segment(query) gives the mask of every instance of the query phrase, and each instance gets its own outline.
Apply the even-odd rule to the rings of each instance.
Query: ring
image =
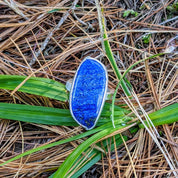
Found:
[[[82,62],[78,68],[76,72],[73,80],[71,79],[67,81],[66,86],[67,90],[70,91],[69,104],[71,114],[73,118],[76,122],[87,130],[89,130],[93,128],[96,124],[103,108],[105,100],[107,99],[107,94],[110,94],[110,91],[107,92],[108,88],[108,76],[107,71],[104,65],[99,61],[95,59],[90,57],[86,57]]]

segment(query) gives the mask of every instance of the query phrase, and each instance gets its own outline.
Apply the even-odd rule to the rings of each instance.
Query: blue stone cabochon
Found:
[[[108,85],[108,76],[107,71],[104,65],[99,61],[95,59],[90,57],[86,57],[82,62],[78,68],[74,77],[71,90],[70,93],[69,103],[70,107],[70,111],[73,118],[76,122],[87,130],[94,128],[100,115],[103,108],[105,102]],[[79,83],[78,86],[79,89],[80,88],[77,92],[77,86],[76,88],[77,82],[81,79],[79,75],[83,69],[82,69],[84,66],[90,68],[90,66],[85,66],[87,62],[88,63],[92,63],[91,67],[96,67],[96,71],[97,70],[97,66],[99,66],[102,73],[103,71],[103,86],[99,87],[100,90],[101,88],[103,95],[101,96],[99,95],[95,97],[95,95],[91,95],[90,99],[90,103],[93,102],[92,104],[87,103],[87,101],[81,99],[83,98],[79,96],[87,95],[87,86],[85,86],[81,87]],[[90,109],[91,110],[91,112],[94,107],[96,111],[96,115],[93,113],[90,113]],[[95,80],[97,79],[96,74],[90,77],[94,77],[93,80]],[[88,107],[88,109],[83,111],[82,104],[84,105],[84,109],[86,107]],[[88,73],[90,70],[89,68],[88,71],[86,69],[86,75],[88,74],[88,77],[90,74]],[[78,101],[79,105],[81,105],[81,106],[75,106],[76,101]],[[85,78],[83,77],[82,79],[84,83],[85,82]],[[87,113],[88,114],[90,118],[85,118],[87,117]],[[98,104],[98,99],[100,102],[99,107]],[[92,100],[91,98],[96,98]],[[100,84],[101,85],[102,85],[101,81]],[[96,65],[96,66],[94,65],[95,63]],[[82,86],[84,84],[83,82]],[[85,69],[84,72],[85,74]],[[97,86],[97,81],[96,84]],[[92,83],[91,86],[93,85]],[[77,112],[75,111],[78,110]],[[93,118],[92,115],[92,114],[93,114]],[[96,109],[95,107],[96,105]],[[80,109],[81,107],[81,111]]]

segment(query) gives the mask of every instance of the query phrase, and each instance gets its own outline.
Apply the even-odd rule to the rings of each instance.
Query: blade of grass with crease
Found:
[[[54,125],[77,126],[79,126],[78,125],[74,120],[71,115],[69,109],[63,109],[47,107],[39,106],[24,105],[20,104],[0,103],[0,118],[7,119],[16,120],[26,122],[39,124]],[[101,116],[102,119],[99,119],[97,126],[110,122],[110,117],[111,113],[110,108],[111,108],[111,104],[107,103],[105,103]],[[120,123],[128,121],[132,119],[131,117],[126,117],[125,115],[131,112],[123,108],[116,106],[115,107],[115,116],[119,121],[120,119]]]
[[[69,109],[62,109],[54,108],[39,106],[34,106],[18,104],[0,103],[0,118],[20,121],[39,124],[53,125],[76,126],[78,125],[73,119],[70,113]],[[149,116],[155,126],[165,124],[169,124],[177,121],[178,119],[177,114],[178,116],[178,104],[176,103],[172,105],[171,105],[149,114]],[[114,114],[116,122],[122,124],[123,124],[131,120],[134,117],[130,117],[126,116],[129,112],[128,110],[115,106]],[[100,126],[106,123],[110,123],[110,119],[111,111],[109,111],[111,107],[111,104],[107,103],[106,102],[102,112],[99,120],[96,126]],[[142,124],[138,125],[142,128],[144,127]]]
[[[87,159],[80,169],[77,171],[76,172],[75,167],[73,168],[71,172],[74,173],[71,176],[71,178],[75,178],[78,177],[88,170],[89,168],[95,164],[100,160],[102,159],[102,153],[104,157],[105,155],[105,153],[103,153],[100,151],[96,149],[92,149],[92,151],[87,157]],[[109,138],[109,139],[103,141],[102,144],[102,145],[99,143],[96,144],[97,146],[103,148],[104,146],[104,150],[108,151],[107,148],[108,144],[108,143],[112,142],[111,143],[109,146],[110,149],[109,152],[115,151],[114,150],[114,142],[113,138]],[[115,138],[115,142],[117,147],[123,143],[123,142],[118,134],[117,136],[116,134]],[[123,136],[125,141],[126,141],[129,139],[125,136]]]
[[[68,99],[68,94],[64,84],[58,82],[50,79],[44,78],[32,77],[26,81],[19,89],[18,91],[43,96],[58,100],[63,101],[67,101]],[[23,82],[26,77],[27,76],[9,75],[0,75],[0,89],[14,90],[21,82]]]
[[[72,165],[76,162],[79,157],[87,148],[101,139],[107,136],[116,132],[117,132],[117,135],[119,131],[121,132],[126,129],[123,128],[127,128],[127,129],[133,125],[127,126],[120,126],[114,129],[113,130],[112,124],[110,128],[106,128],[90,137],[77,147],[65,160],[61,165],[58,170],[57,170],[52,178],[59,178],[57,177],[63,178],[68,177],[68,172],[71,168]]]
[[[104,9],[102,8],[101,10],[98,0],[95,0],[97,8],[98,16],[98,18],[100,29],[101,34],[103,39],[104,47],[105,52],[113,69],[113,71],[114,71],[116,75],[119,80],[121,79],[122,75],[119,70],[115,60],[109,43],[106,29],[105,24],[104,13]],[[124,80],[121,80],[121,85],[123,89],[127,96],[131,96],[131,94]]]

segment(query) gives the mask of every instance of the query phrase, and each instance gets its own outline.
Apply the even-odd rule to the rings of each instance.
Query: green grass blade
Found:
[[[105,155],[105,153],[100,153],[102,152],[94,149],[88,157],[86,162],[87,163],[83,165],[81,169],[79,169],[76,173],[71,176],[71,178],[75,178],[78,177],[88,170],[90,168],[100,160],[101,160],[102,156],[102,154]],[[112,139],[111,141],[111,145],[109,146],[110,150],[109,150],[110,152],[114,151],[114,141],[113,138],[110,138],[108,142],[105,139],[102,143],[102,148],[104,145],[104,149],[107,150],[107,146],[109,142],[110,144],[110,139]],[[116,142],[115,143],[116,143],[116,147],[117,147],[123,143],[123,142],[119,135],[116,135],[115,138]],[[126,141],[129,139],[125,136],[123,136],[124,140]],[[101,144],[97,144],[97,146],[101,147]],[[92,158],[91,160],[89,159]],[[91,161],[88,161],[89,160]]]
[[[18,104],[0,103],[0,118],[14,120],[22,121],[26,122],[39,124],[54,125],[63,125],[70,126],[72,125],[77,126],[76,122],[73,120],[69,110],[67,109],[62,109],[47,107],[39,106],[35,106]]]
[[[78,126],[78,125],[74,120],[71,115],[69,109],[49,108],[51,107],[35,106],[18,104],[0,103],[0,118],[6,119],[15,120],[26,122],[39,124],[54,125],[74,126]],[[105,103],[104,108],[101,114],[101,120],[100,118],[96,126],[104,125],[102,124],[110,122],[110,118],[111,112],[109,108],[111,108],[111,104],[107,103]],[[120,123],[124,123],[129,120],[131,120],[132,119],[128,117],[124,117],[128,112],[130,112],[125,109],[115,106],[115,115],[118,121],[118,119],[120,119]]]
[[[176,104],[170,105],[157,111],[150,114],[149,115],[150,118],[155,126],[166,124],[170,124],[178,121],[178,103],[174,103]],[[143,124],[139,124],[140,129],[141,128],[144,128]],[[148,124],[145,120],[145,123],[148,127]]]
[[[63,101],[67,101],[68,99],[68,94],[66,88],[65,90],[65,85],[53,80],[45,78],[32,77],[26,81],[24,85],[23,85],[17,90],[19,91],[32,94],[43,96],[58,100]],[[14,90],[19,84],[25,80],[26,76],[10,75],[0,75],[0,89]]]
[[[63,178],[67,177],[67,174],[71,167],[76,161],[81,154],[89,147],[100,139],[116,131],[125,127],[127,126],[120,126],[114,129],[113,130],[112,124],[110,128],[103,129],[102,131],[101,131],[97,133],[90,137],[76,148],[65,160],[61,165],[57,171],[55,173],[53,177],[54,178]]]
[[[39,106],[24,105],[18,104],[0,103],[0,118],[14,120],[22,121],[26,122],[39,124],[54,125],[76,126],[78,125],[73,119],[70,113],[69,109],[62,109],[54,108]],[[150,118],[155,126],[159,125],[172,123],[178,120],[178,105],[176,102],[175,104],[168,106],[150,114],[149,115]],[[116,122],[121,124],[131,120],[133,118],[125,116],[130,112],[125,109],[115,106],[114,114]],[[97,126],[101,126],[102,125],[110,122],[111,110],[110,112],[111,104],[107,103],[105,103],[105,105],[100,117],[99,122],[98,120]],[[144,128],[142,124],[138,125],[142,128]]]
[[[81,156],[82,158],[83,154],[78,158],[79,162],[77,160],[76,166],[72,168],[71,173],[74,172],[74,174],[69,178],[74,178],[78,177],[86,171],[92,166],[100,160],[101,160],[102,156],[102,154],[105,155],[105,153],[100,153],[102,152],[96,149],[92,149],[92,152],[88,155],[87,156],[87,160],[83,163],[82,164],[84,165],[76,172],[75,170],[78,165],[79,163],[80,165],[80,161],[82,161]],[[112,144],[109,144],[110,152],[113,151],[114,151],[114,142],[113,137],[108,139],[107,139],[103,141],[102,142],[102,146],[100,142],[96,144],[97,146],[102,148],[102,149],[106,150],[106,152],[108,151],[107,148],[108,143],[110,143]],[[116,146],[118,146],[123,143],[123,142],[119,135],[117,135],[115,136]],[[85,153],[89,152],[91,149],[91,147],[89,147],[86,151]],[[123,136],[125,141],[129,139],[125,136]],[[54,173],[48,178],[52,178],[53,177],[55,173]]]
[[[107,39],[108,39],[106,30],[105,29],[104,37],[103,37],[105,41],[104,40],[105,51],[107,56],[114,71],[116,75],[119,80],[122,78],[122,75],[119,70],[113,55],[112,52],[109,42]],[[131,94],[124,80],[121,80],[121,85],[127,96],[131,96]]]
[[[104,14],[104,10],[102,7],[101,9],[98,1],[95,1],[96,3],[98,14],[99,25],[101,34],[103,39],[104,47],[103,47],[108,58],[111,65],[116,76],[119,80],[121,79],[122,75],[120,72],[115,60],[111,49],[110,44],[108,40],[107,31],[105,26],[106,22],[105,24]],[[127,96],[131,96],[131,94],[124,80],[122,80],[121,83],[121,85]]]

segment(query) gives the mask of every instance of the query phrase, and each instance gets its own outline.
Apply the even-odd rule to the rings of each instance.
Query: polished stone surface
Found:
[[[73,117],[76,121],[86,129],[88,130],[93,128],[94,127],[101,112],[104,102],[106,96],[107,84],[108,81],[107,74],[105,67],[98,61],[92,58],[88,57],[81,63],[81,64],[75,75],[70,96],[70,110]]]

